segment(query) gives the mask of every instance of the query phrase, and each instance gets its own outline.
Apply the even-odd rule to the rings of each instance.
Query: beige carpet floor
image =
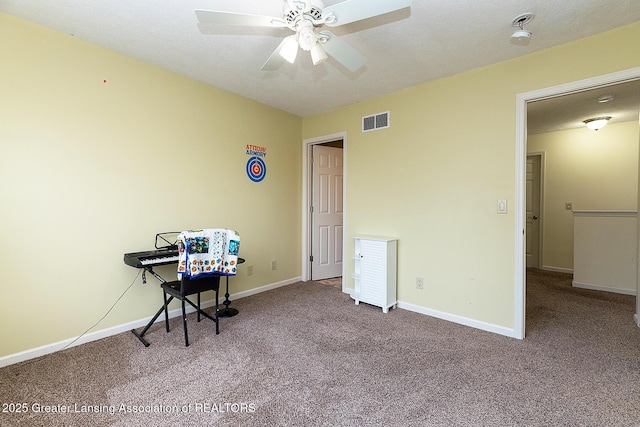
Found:
[[[171,319],[172,332],[166,333],[162,323],[154,325],[146,336],[152,345],[146,348],[129,332],[0,369],[0,426],[456,426],[640,426],[640,329],[633,322],[635,297],[571,288],[571,276],[531,271],[528,278],[527,303],[527,339],[517,340],[399,309],[383,314],[380,309],[366,304],[355,305],[352,299],[334,287],[313,282],[297,283],[232,302],[239,315],[222,319],[218,336],[211,321],[195,322],[195,315],[188,316],[191,346],[184,348],[180,318]]]

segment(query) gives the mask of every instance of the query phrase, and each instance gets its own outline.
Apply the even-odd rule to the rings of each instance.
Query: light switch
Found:
[[[500,214],[507,214],[507,200],[498,200],[497,205],[497,213]]]

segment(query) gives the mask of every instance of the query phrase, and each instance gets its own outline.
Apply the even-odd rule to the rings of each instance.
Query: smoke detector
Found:
[[[512,26],[519,28],[511,34],[511,42],[518,45],[524,45],[528,44],[532,35],[530,31],[524,29],[525,24],[529,23],[535,16],[531,13],[524,13],[519,15],[512,20]]]

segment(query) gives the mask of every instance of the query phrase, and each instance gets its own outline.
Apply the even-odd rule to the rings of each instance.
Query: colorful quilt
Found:
[[[228,229],[204,229],[184,231],[179,234],[177,240],[179,260],[177,274],[179,281],[184,273],[189,277],[196,277],[204,274],[235,275],[237,270],[237,264],[240,241],[240,236],[236,231]]]

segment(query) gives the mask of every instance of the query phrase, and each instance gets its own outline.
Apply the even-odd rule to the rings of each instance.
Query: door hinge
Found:
[[[314,211],[314,207],[312,206],[310,206],[310,213],[313,213]]]
[[[312,262],[313,262],[313,256],[312,254],[309,258],[309,261]]]

